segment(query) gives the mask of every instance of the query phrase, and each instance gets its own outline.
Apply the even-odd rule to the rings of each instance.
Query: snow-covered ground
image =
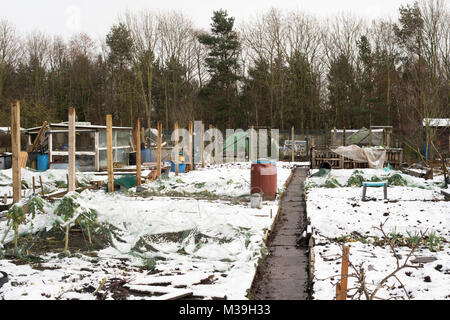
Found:
[[[265,201],[262,209],[252,209],[247,201],[233,204],[225,200],[199,200],[194,197],[196,192],[204,190],[226,198],[241,196],[249,193],[250,174],[250,164],[246,163],[218,165],[180,175],[176,178],[172,173],[167,180],[157,181],[144,185],[147,189],[164,184],[168,189],[183,193],[185,197],[154,196],[141,197],[133,192],[107,194],[102,190],[95,191],[85,190],[77,198],[84,208],[95,209],[98,213],[98,222],[110,225],[117,230],[112,245],[94,252],[77,252],[65,257],[58,252],[49,252],[40,256],[43,261],[36,263],[17,264],[15,260],[4,258],[0,259],[0,270],[8,273],[10,280],[0,290],[0,299],[95,299],[93,292],[106,277],[106,283],[100,293],[108,291],[107,299],[114,299],[111,289],[115,281],[123,281],[122,286],[130,290],[127,299],[148,299],[153,297],[147,292],[177,292],[188,290],[207,299],[225,296],[229,299],[245,299],[256,271],[258,259],[264,254],[265,248],[263,241],[265,233],[272,223],[278,208],[278,201]],[[49,230],[60,218],[53,213],[59,202],[52,204],[46,203],[45,214],[39,215],[30,223],[20,226],[19,233],[24,236],[32,231]],[[24,170],[22,178],[28,182],[33,174],[41,175],[47,185],[52,186],[55,180],[65,180],[65,170],[50,170],[45,173],[31,173]],[[281,191],[294,163],[278,163],[278,187]],[[6,220],[0,223],[0,239],[7,229]],[[79,174],[78,179],[100,179],[88,174]],[[7,184],[10,172],[3,170],[3,184]],[[14,235],[12,231],[6,235],[6,243],[13,241]],[[65,242],[60,238],[61,252]],[[270,217],[271,209],[274,214]]]
[[[350,262],[357,267],[362,263],[366,273],[366,281],[371,291],[386,276],[396,269],[396,260],[389,247],[378,242],[383,236],[379,228],[381,223],[386,222],[383,229],[387,235],[400,235],[406,240],[421,232],[434,235],[438,238],[436,246],[430,247],[428,242],[418,248],[409,260],[409,264],[420,268],[406,268],[397,273],[398,281],[392,277],[388,282],[389,289],[384,288],[378,292],[377,297],[385,299],[412,299],[450,299],[450,202],[445,202],[441,192],[442,177],[436,177],[434,181],[426,181],[421,178],[412,177],[393,170],[387,172],[383,170],[365,169],[358,172],[368,181],[375,175],[382,180],[387,180],[394,175],[400,175],[408,183],[404,186],[388,186],[388,200],[384,200],[382,188],[368,188],[367,193],[368,201],[362,201],[362,187],[349,187],[349,179],[355,170],[332,170],[326,177],[310,177],[305,183],[307,187],[307,213],[314,231],[315,245],[313,249],[315,258],[314,271],[313,298],[319,300],[335,298],[335,284],[340,281],[342,244],[350,246]],[[403,263],[411,250],[408,246],[399,246],[397,249]],[[324,187],[333,177],[343,187]],[[350,277],[348,288],[354,288],[356,284],[355,279]],[[425,261],[415,260],[421,257],[431,258]],[[351,267],[348,273],[354,273]],[[313,175],[318,170],[311,170]]]

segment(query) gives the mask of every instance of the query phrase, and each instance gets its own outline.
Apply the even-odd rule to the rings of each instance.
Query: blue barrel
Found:
[[[48,154],[38,154],[37,157],[37,170],[40,171],[44,171],[48,170],[49,166],[48,168],[49,162],[48,164],[49,159]]]
[[[144,163],[150,163],[151,161],[151,149],[142,149],[141,152],[141,162]]]
[[[179,173],[185,173],[186,168],[186,164],[178,164],[178,169]],[[171,172],[175,172],[175,164],[172,160],[171,163]]]

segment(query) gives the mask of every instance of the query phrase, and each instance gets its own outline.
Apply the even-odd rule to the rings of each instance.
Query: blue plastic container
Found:
[[[181,173],[185,173],[186,168],[186,164],[178,164],[178,172]],[[175,172],[175,164],[172,160],[171,163],[171,172]]]
[[[151,149],[142,149],[141,154],[141,162],[144,163],[150,163],[151,161]]]
[[[48,154],[38,154],[37,157],[37,170],[40,171],[44,171],[48,170],[49,166],[48,168],[49,162],[48,164],[49,159]]]

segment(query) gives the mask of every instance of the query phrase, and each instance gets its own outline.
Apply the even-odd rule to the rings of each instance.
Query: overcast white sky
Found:
[[[375,18],[388,16],[397,17],[399,6],[414,2],[411,0],[184,0],[95,0],[18,0],[12,1],[0,0],[0,19],[5,18],[14,24],[20,32],[26,33],[34,29],[38,29],[52,35],[61,35],[66,37],[81,31],[86,32],[95,38],[104,37],[116,19],[119,13],[123,13],[127,9],[138,11],[143,8],[157,10],[180,10],[192,18],[198,28],[209,29],[212,12],[222,8],[227,10],[230,15],[236,17],[237,23],[252,17],[258,12],[263,12],[272,7],[283,9],[299,9],[319,17],[325,16],[332,16],[340,12],[350,12],[370,20]]]

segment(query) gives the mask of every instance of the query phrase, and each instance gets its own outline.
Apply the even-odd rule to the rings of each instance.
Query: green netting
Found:
[[[124,175],[123,177],[114,180],[114,188],[116,189],[120,187],[122,187],[126,189],[128,189],[136,186],[137,182],[136,181],[136,177],[133,175]],[[105,190],[106,192],[108,187],[105,183]]]

